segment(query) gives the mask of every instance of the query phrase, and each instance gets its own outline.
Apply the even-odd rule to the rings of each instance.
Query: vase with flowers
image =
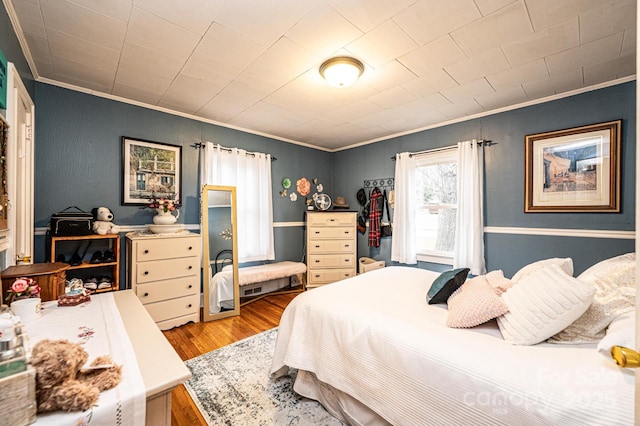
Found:
[[[156,210],[156,215],[152,218],[155,225],[170,225],[175,224],[180,214],[179,209],[182,205],[177,197],[173,198],[156,197],[154,193],[149,200],[149,203],[142,208],[148,208]],[[174,216],[174,212],[177,214]]]
[[[26,277],[20,277],[13,282],[7,291],[7,295],[5,300],[10,304],[16,300],[31,298],[40,298],[41,290],[40,286],[36,283],[34,279]]]

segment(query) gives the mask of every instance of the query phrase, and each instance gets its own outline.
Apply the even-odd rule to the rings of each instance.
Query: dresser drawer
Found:
[[[352,240],[315,240],[315,239],[310,242],[308,249],[310,254],[340,253],[351,253],[355,252],[355,242]]]
[[[172,279],[181,277],[196,276],[199,274],[200,262],[200,257],[191,257],[187,258],[182,258],[144,262],[135,265],[135,270],[136,279],[138,284],[155,281]]]
[[[341,227],[329,228],[315,227],[308,230],[310,240],[323,239],[349,239],[355,237],[355,228],[351,227]]]
[[[174,238],[169,241],[159,238],[154,238],[146,240],[138,241],[136,245],[136,261],[141,262],[164,259],[170,259],[184,257],[198,256],[200,252],[200,241],[198,237],[195,238]]]
[[[184,296],[197,294],[196,293],[199,287],[199,282],[198,277],[186,277],[188,278],[183,278],[143,284],[136,286],[136,293],[141,302],[144,304],[152,303],[168,299],[172,299]]]
[[[167,300],[154,303],[146,304],[145,307],[155,322],[165,321],[169,319],[191,314],[197,309],[199,309],[197,302],[198,299],[194,296],[187,296],[179,298]]]
[[[355,213],[309,213],[308,216],[307,225],[313,227],[318,226],[322,227],[324,226],[328,227],[343,226],[355,226],[356,222],[356,217]]]
[[[308,264],[309,268],[328,268],[351,267],[355,266],[355,254],[311,254],[309,255]]]
[[[310,269],[307,275],[308,286],[309,285],[325,284],[330,283],[355,276],[356,274],[353,268],[348,269]]]

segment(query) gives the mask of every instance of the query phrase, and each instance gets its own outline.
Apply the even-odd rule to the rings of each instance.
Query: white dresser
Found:
[[[356,229],[356,212],[340,212],[336,211],[324,212],[306,212],[306,235],[307,257],[307,288],[311,288],[348,278],[356,275],[357,256]]]
[[[200,281],[201,247],[200,235],[192,233],[176,234],[153,234],[149,235],[133,233],[127,235],[127,270],[128,285],[138,297],[160,329],[165,330],[184,324],[190,321],[199,322],[200,316]]]

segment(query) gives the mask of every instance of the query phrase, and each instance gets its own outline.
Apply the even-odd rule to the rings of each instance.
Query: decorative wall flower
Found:
[[[294,202],[297,201],[297,194],[294,192],[292,192],[289,197],[290,197],[290,200]]]
[[[311,185],[309,181],[309,180],[304,177],[303,177],[298,180],[296,184],[296,188],[299,194],[304,197],[310,193]]]

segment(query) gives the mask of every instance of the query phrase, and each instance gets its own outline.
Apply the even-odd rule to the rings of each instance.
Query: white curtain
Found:
[[[416,224],[415,209],[416,197],[415,190],[415,175],[416,171],[415,158],[407,152],[396,154],[395,185],[395,199],[393,229],[391,251],[391,260],[407,264],[417,264],[417,259]]]
[[[271,155],[261,153],[248,153],[244,150],[236,148],[224,148],[207,141],[201,155],[201,184],[236,186],[237,206],[237,218],[238,262],[245,262],[275,259],[273,231],[272,189],[271,178]]]
[[[453,268],[469,267],[472,274],[479,275],[486,273],[484,254],[483,228],[484,224],[483,217],[483,150],[480,144],[475,140],[458,143],[458,176],[457,191],[458,203],[456,229],[456,235]]]

